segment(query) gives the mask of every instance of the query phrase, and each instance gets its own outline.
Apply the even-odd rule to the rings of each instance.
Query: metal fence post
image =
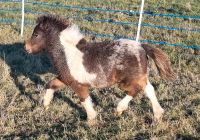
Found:
[[[22,12],[21,23],[21,34],[20,32],[21,37],[23,37],[24,23],[24,0],[22,0],[22,9],[21,14]]]
[[[139,19],[137,32],[136,41],[138,42],[140,36],[141,24],[143,12],[144,2],[144,0],[142,0],[140,12],[140,16]]]

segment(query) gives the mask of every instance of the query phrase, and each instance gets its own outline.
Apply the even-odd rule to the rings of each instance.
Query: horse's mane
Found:
[[[48,26],[49,24],[49,27],[57,27],[62,30],[66,28],[71,24],[67,19],[59,17],[60,16],[52,15],[41,15],[43,16],[39,16],[36,21],[37,24],[42,24],[44,27],[45,25]]]

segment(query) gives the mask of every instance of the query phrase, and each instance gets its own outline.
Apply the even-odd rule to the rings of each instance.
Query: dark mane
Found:
[[[46,25],[46,27],[52,27],[56,28],[55,27],[59,29],[61,31],[66,28],[70,25],[70,22],[66,19],[58,17],[60,16],[52,15],[41,15],[43,16],[39,16],[36,21],[37,24],[42,24],[43,26]]]

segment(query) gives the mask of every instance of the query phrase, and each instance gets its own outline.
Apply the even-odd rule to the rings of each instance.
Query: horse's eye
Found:
[[[37,35],[39,34],[35,33],[33,35],[35,38],[39,36]]]

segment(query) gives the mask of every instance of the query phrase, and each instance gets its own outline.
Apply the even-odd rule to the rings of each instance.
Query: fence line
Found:
[[[31,1],[33,2],[27,1],[24,2],[27,4],[31,4],[43,6],[52,7],[61,7],[69,9],[77,9],[87,11],[92,10],[97,11],[112,12],[116,13],[118,12],[131,15],[139,15],[139,12],[136,12],[128,10],[116,10],[101,8],[89,8],[77,6],[72,6],[60,4],[52,4],[41,2]],[[199,20],[200,18],[200,16],[193,16],[181,15],[160,13],[147,12],[143,12],[144,15],[153,16],[168,17],[173,18],[190,19],[194,19]],[[20,2],[21,4],[21,0],[0,0],[0,2],[15,2],[19,3]]]
[[[0,9],[0,12],[17,12],[21,11],[21,9]]]
[[[70,6],[59,4],[52,4],[41,2],[36,2],[32,1],[34,2],[25,2],[31,4],[36,4],[41,6],[54,7],[61,7],[71,9],[87,10],[94,10],[108,12],[119,12],[128,14],[133,15],[138,15],[141,13],[139,12],[135,12],[127,10],[112,10],[101,8],[89,8],[77,6]],[[200,16],[186,16],[171,14],[155,14],[152,12],[143,12],[144,15],[157,16],[168,17],[172,18],[171,17],[177,18],[192,19],[200,19]]]
[[[155,25],[153,24],[141,23],[141,26],[145,26],[155,28],[163,29],[172,30],[185,31],[196,32],[200,33],[200,30],[196,29],[195,29],[179,28],[167,26]],[[90,21],[99,22],[105,22],[114,24],[127,25],[138,25],[138,23],[134,22],[126,22],[114,21],[111,19],[102,19],[104,20],[100,19],[97,19],[97,20],[93,18],[90,16],[83,18],[82,19]]]
[[[146,40],[146,39],[144,40],[140,40],[140,42],[147,43],[162,45],[165,45],[175,47],[189,48],[194,49],[200,50],[200,46],[195,45],[189,46],[182,44],[174,44],[162,41]],[[94,35],[98,37],[106,37],[116,39],[122,38],[126,39],[135,40],[135,38],[131,38],[124,36],[120,36],[105,34],[101,34],[87,30],[88,31],[86,31],[83,33]]]
[[[25,1],[25,3],[32,4],[39,4],[42,6],[59,7],[70,8],[74,8],[82,10],[96,10],[108,12],[119,12],[123,13],[139,14],[139,12],[133,12],[126,10],[111,10],[100,8],[83,8],[79,6],[68,6],[60,4],[51,4],[39,2],[29,2]],[[161,41],[147,40],[140,40],[141,42],[145,42],[155,44],[165,45],[170,46],[186,48],[190,48],[200,50],[200,46],[195,45],[191,46],[189,46],[182,44],[174,44],[166,42]],[[188,31],[195,32],[200,32],[200,30],[196,29],[177,28],[173,27],[165,26],[161,26],[144,23],[142,23],[142,26],[146,26],[155,28],[159,28],[163,29],[172,30]],[[111,19],[97,20],[90,16],[86,17],[81,18],[88,21],[101,22],[106,22],[114,24],[120,24],[124,25],[125,24],[134,25],[138,25],[138,23],[130,22],[120,22],[114,21]],[[143,12],[143,14],[155,16],[162,16],[179,18],[198,19],[200,19],[200,16],[182,16],[171,14],[157,14],[145,12]],[[115,36],[107,34],[101,34],[89,31],[85,31],[86,34],[90,34],[94,35],[98,37],[102,37],[117,38],[125,38],[134,40],[135,39],[124,36]],[[7,23],[19,23],[19,21],[10,19],[6,19],[8,20],[0,20],[0,22]],[[0,12],[18,12],[21,10],[17,9],[11,9],[7,10],[3,9],[0,9]],[[0,2],[20,2],[21,4],[21,0],[0,0]],[[25,10],[25,13],[40,14],[45,14],[41,12],[34,12],[29,10]],[[23,24],[29,25],[33,25],[33,22],[29,21],[25,21],[25,23]],[[80,17],[76,16],[71,18],[79,18],[80,20]]]
[[[0,20],[1,23],[13,23],[18,21],[14,20],[10,19],[12,20],[8,19],[6,20]]]
[[[115,21],[112,19],[96,19],[91,16],[86,16],[88,17],[77,17],[75,18],[79,18],[83,20],[98,22],[109,23],[123,25],[138,25],[138,23],[134,22],[127,22]],[[171,30],[175,31],[173,30],[182,31],[187,31],[200,33],[200,30],[199,29],[195,29],[179,28],[167,26],[164,26],[151,24],[145,23],[141,23],[141,26],[156,28],[161,29]],[[21,10],[17,9],[0,9],[0,12],[18,12]],[[29,10],[25,10],[25,13],[37,14],[37,15],[41,14],[45,14],[46,13],[40,12],[36,12]],[[72,18],[74,18],[73,16]]]
[[[200,46],[196,45],[189,46],[182,44],[175,44],[161,41],[149,40],[145,39],[147,40],[140,40],[140,42],[147,43],[155,44],[160,45],[165,45],[173,47],[180,47],[185,48],[189,49],[187,48],[193,49],[200,50]],[[131,38],[126,36],[115,35],[103,34],[94,32],[87,30],[83,31],[84,34],[88,34],[97,36],[98,37],[103,37],[115,39],[123,38],[126,39],[135,40],[135,38]],[[0,20],[0,22],[10,23],[14,23],[18,21],[14,20]],[[31,26],[35,25],[34,22],[31,22],[25,21],[25,25],[33,25]],[[20,21],[17,22],[20,23]]]

